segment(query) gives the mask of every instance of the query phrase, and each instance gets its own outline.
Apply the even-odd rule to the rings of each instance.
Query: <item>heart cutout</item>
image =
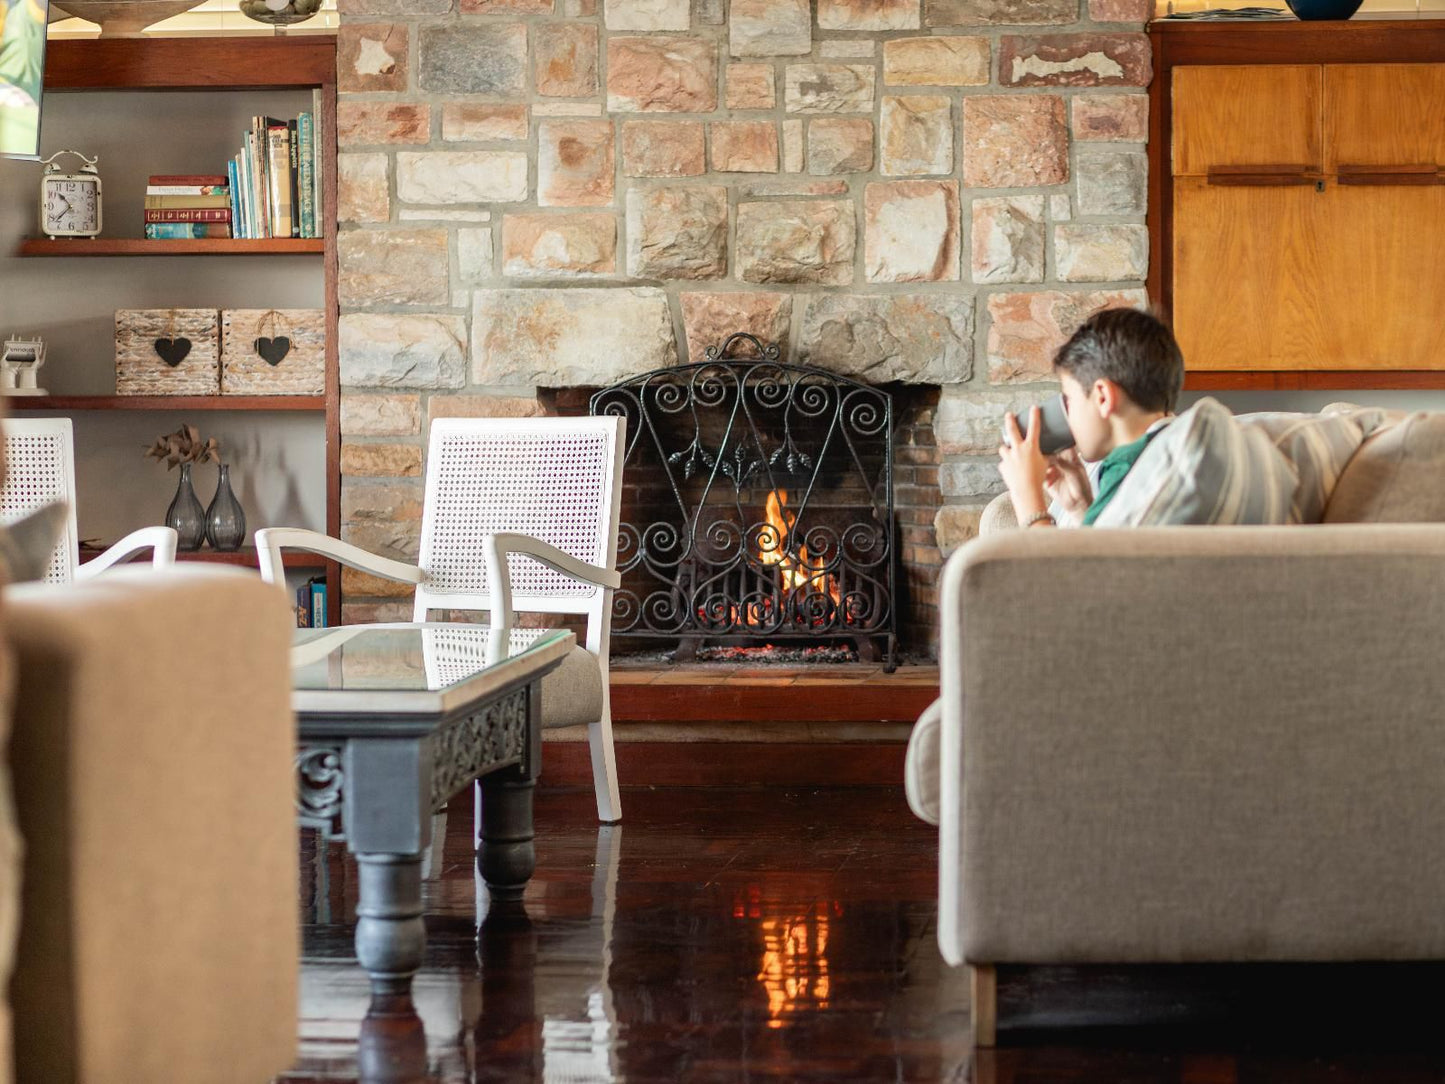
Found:
[[[162,338],[155,340],[154,345],[155,352],[168,366],[175,368],[184,360],[191,350],[192,344],[189,339],[182,337],[176,338]]]
[[[288,353],[291,347],[291,342],[288,337],[282,336],[273,338],[257,338],[254,344],[257,354],[264,360],[273,367],[279,364]]]

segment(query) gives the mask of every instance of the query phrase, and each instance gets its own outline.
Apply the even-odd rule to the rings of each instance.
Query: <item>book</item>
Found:
[[[230,190],[229,180],[226,184],[212,185],[148,185],[146,191],[146,196],[177,196],[210,195],[215,194],[228,195]]]
[[[299,161],[297,131],[297,120],[287,121],[289,198],[291,214],[290,237],[300,237],[299,192]]]
[[[320,88],[313,88],[312,94],[313,100],[312,116],[313,120],[313,172],[315,237],[320,238],[326,236],[326,212],[323,195],[325,190],[323,172],[326,159],[328,146],[324,123],[324,108],[323,93]]]
[[[311,586],[308,582],[296,587],[296,624],[298,628],[311,628]]]
[[[299,195],[300,227],[300,236],[304,238],[316,238],[314,175],[314,127],[312,115],[308,113],[301,113],[297,120],[298,154],[298,179],[297,186]]]
[[[241,237],[245,236],[244,226],[245,222],[240,203],[242,194],[240,190],[237,173],[237,160],[233,157],[227,164],[233,228],[235,235]]]
[[[203,195],[147,195],[144,199],[144,206],[146,210],[174,208],[188,209],[205,208],[229,208],[230,198],[228,193]]]
[[[233,236],[231,224],[227,223],[175,223],[146,223],[145,228],[145,238],[149,240],[200,239],[230,238]]]
[[[256,227],[256,237],[261,238],[270,237],[269,191],[264,179],[266,167],[266,142],[262,117],[255,117],[252,121],[252,130],[247,137],[250,150],[251,180],[252,190],[255,195],[255,205],[253,221]]]
[[[268,123],[265,134],[267,146],[267,176],[270,218],[270,236],[279,238],[290,237],[292,224],[291,183],[291,172],[288,127],[280,122],[274,124]]]
[[[232,210],[228,208],[188,208],[148,209],[144,213],[146,223],[179,222],[213,222],[228,223],[232,221]]]
[[[223,185],[227,184],[227,178],[219,175],[149,175],[148,184],[154,186],[192,186]]]
[[[320,578],[313,578],[309,582],[311,605],[311,627],[316,628],[327,627],[327,586],[325,580]]]

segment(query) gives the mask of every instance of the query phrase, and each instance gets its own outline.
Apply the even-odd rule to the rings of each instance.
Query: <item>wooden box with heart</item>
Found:
[[[115,314],[116,395],[215,395],[220,393],[220,346],[219,311],[214,309],[149,309],[145,310],[117,310]]]
[[[318,309],[232,309],[221,312],[221,390],[224,395],[322,395],[325,390],[325,324],[323,311]]]

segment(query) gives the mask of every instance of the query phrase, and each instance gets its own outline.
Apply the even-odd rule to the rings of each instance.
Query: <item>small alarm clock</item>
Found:
[[[76,151],[63,150],[44,160],[45,169],[41,177],[39,216],[40,232],[53,239],[63,237],[96,237],[102,232],[102,183],[97,170],[98,158],[86,156]],[[56,159],[68,154],[79,158],[82,164],[78,172],[62,173]]]

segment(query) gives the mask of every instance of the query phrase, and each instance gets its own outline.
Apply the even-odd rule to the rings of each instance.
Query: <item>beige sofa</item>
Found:
[[[1000,531],[963,546],[946,564],[941,588],[941,698],[915,726],[908,757],[908,793],[916,813],[940,825],[940,947],[948,962],[973,966],[975,1040],[993,1045],[995,965],[1038,964],[1445,959],[1445,725],[1445,485],[1445,415],[1389,416],[1347,463],[1318,526]]]
[[[5,590],[0,625],[16,685],[8,768],[24,855],[18,949],[11,986],[16,1079],[51,1084],[163,1081],[257,1084],[292,1066],[296,1049],[298,952],[296,835],[293,800],[294,721],[289,706],[289,609],[283,596],[251,573],[189,566],[163,572],[125,568],[71,587],[18,586]],[[0,901],[0,948],[14,910]],[[0,826],[0,862],[9,834]]]

